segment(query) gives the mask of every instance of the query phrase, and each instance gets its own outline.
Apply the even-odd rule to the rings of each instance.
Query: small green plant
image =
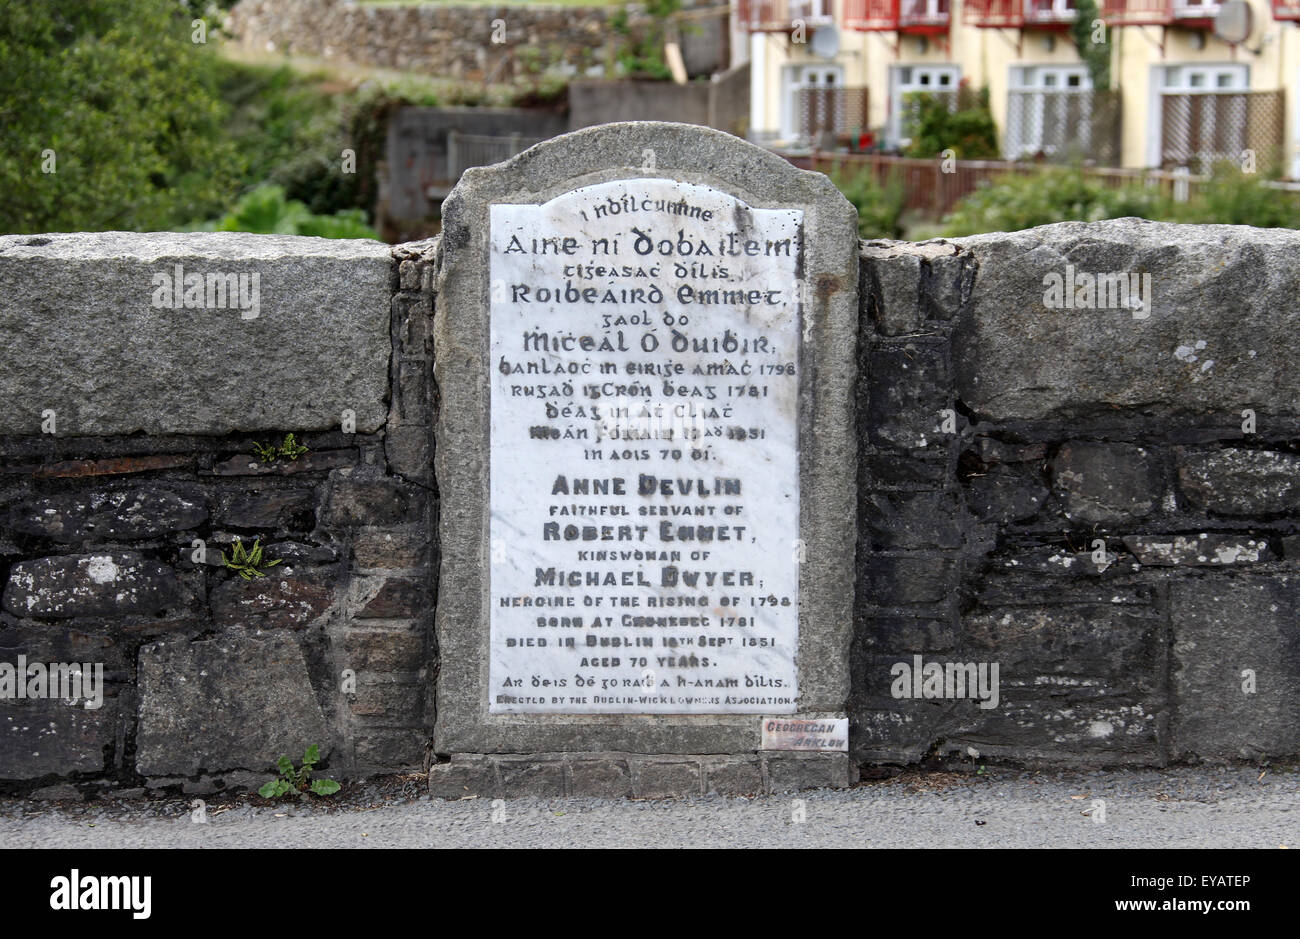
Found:
[[[294,434],[288,433],[285,438],[279,449],[279,455],[290,460],[295,460],[301,455],[308,452],[308,447],[297,444]]]
[[[312,779],[313,768],[319,760],[319,748],[314,743],[306,749],[299,768],[295,768],[292,761],[286,756],[281,756],[275,764],[280,776],[266,782],[258,791],[259,795],[270,800],[291,794],[297,794],[304,798],[308,792],[322,796],[327,796],[338,792],[341,787],[337,781],[329,779]]]
[[[226,567],[239,573],[243,579],[248,580],[266,575],[261,567],[269,568],[282,563],[281,559],[270,560],[263,563],[263,550],[260,544],[260,539],[256,539],[251,549],[246,549],[240,539],[236,539],[232,548],[232,557],[227,558],[224,549],[222,553],[222,559]]]
[[[273,443],[269,444],[253,443],[252,445],[257,461],[264,463],[270,463],[281,457],[293,461],[309,450],[306,446],[298,444],[294,434],[288,433],[285,437],[283,442],[278,446]]]

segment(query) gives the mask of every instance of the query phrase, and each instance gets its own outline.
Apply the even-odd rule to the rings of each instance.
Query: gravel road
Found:
[[[179,799],[55,804],[8,799],[0,802],[0,847],[128,848],[141,847],[736,847],[1230,847],[1255,848],[1300,847],[1300,772],[1223,767],[1139,771],[1038,773],[995,771],[979,776],[917,772],[843,791],[817,791],[750,799],[713,797],[671,802],[531,799],[502,802],[474,799],[450,803],[419,797],[416,782],[358,785],[344,790],[348,803],[274,806],[254,800],[205,796],[206,824],[193,822],[191,807]],[[1105,822],[1094,821],[1094,800],[1104,800]]]

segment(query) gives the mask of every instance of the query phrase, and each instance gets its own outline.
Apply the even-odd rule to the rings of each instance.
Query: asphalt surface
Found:
[[[415,776],[384,784],[358,784],[341,793],[347,803],[273,804],[258,799],[206,797],[197,823],[194,803],[171,799],[56,804],[10,799],[0,801],[0,847],[125,848],[150,847],[486,847],[1023,847],[1181,847],[1300,848],[1300,773],[1247,767],[1107,772],[1030,773],[1005,771],[979,775],[915,773],[842,791],[823,790],[748,799],[712,797],[679,801],[539,800],[442,802],[421,797]],[[1104,801],[1104,821],[1095,821],[1097,800]]]

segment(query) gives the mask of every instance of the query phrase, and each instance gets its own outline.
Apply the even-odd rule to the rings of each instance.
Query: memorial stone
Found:
[[[630,122],[577,132],[540,144],[506,164],[468,171],[445,205],[435,371],[441,399],[436,460],[442,498],[442,559],[437,628],[441,659],[434,750],[450,754],[609,751],[655,754],[750,754],[764,744],[764,716],[838,720],[845,715],[853,592],[856,454],[852,394],[856,355],[857,239],[855,211],[828,181],[725,133],[687,125]]]

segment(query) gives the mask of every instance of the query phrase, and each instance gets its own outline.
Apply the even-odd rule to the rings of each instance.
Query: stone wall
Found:
[[[1300,291],[1296,232],[1126,221],[1074,224],[920,245],[865,244],[859,427],[863,444],[852,749],[863,760],[913,761],[935,752],[1063,763],[1160,765],[1172,760],[1258,758],[1300,752],[1300,626],[1297,622],[1300,392],[1291,332]],[[898,700],[891,695],[890,667],[915,655],[936,661],[1000,663],[1001,703],[985,710],[968,701]],[[1151,276],[1149,297],[1120,308],[1049,308],[1045,284],[1073,273],[1132,272]]]
[[[580,74],[612,68],[618,37],[608,22],[621,7],[530,4],[457,6],[443,3],[376,5],[339,0],[242,0],[232,8],[227,28],[238,44],[256,53],[275,52],[472,81],[509,81],[534,74],[540,66]],[[694,19],[683,44],[689,74],[703,76],[726,67],[726,19]],[[634,32],[649,20],[635,11],[630,24]],[[505,22],[504,36],[494,30],[494,20]]]
[[[1300,386],[1291,328],[1300,291],[1297,233],[1124,221],[916,244],[863,244],[860,334],[858,396],[860,529],[849,756],[859,764],[917,762],[930,755],[1081,765],[1288,757],[1300,753],[1300,483]],[[0,239],[0,432],[0,661],[103,663],[107,685],[102,708],[45,699],[0,701],[0,784],[13,792],[88,795],[169,786],[197,793],[261,782],[274,758],[317,742],[337,776],[415,769],[442,751],[430,739],[439,663],[434,641],[438,495],[432,468],[435,241],[398,246],[233,234],[151,235],[23,235]],[[664,794],[765,791],[850,781],[851,766],[828,756],[607,753],[457,755],[435,773],[435,792]],[[891,668],[913,660],[999,663],[1000,705],[893,697]],[[157,305],[155,275],[183,271],[260,273],[260,310]],[[1046,306],[1044,276],[1074,271],[1151,273],[1149,297],[1116,310]],[[280,564],[244,581],[220,560],[235,538],[259,541]],[[252,447],[294,432],[310,451],[295,460],[258,461]]]
[[[683,85],[650,81],[610,81],[592,80],[574,81],[569,85],[570,128],[574,130],[618,120],[634,114],[638,120],[667,120],[713,127],[743,137],[744,123],[748,120],[750,66],[747,64],[717,75],[709,83],[694,82]]]
[[[0,237],[0,366],[6,404],[0,441],[0,662],[103,663],[103,702],[97,709],[55,700],[0,700],[0,781],[16,790],[66,794],[69,780],[87,794],[172,785],[197,793],[263,782],[272,761],[316,743],[336,773],[355,774],[420,765],[430,725],[435,654],[431,644],[436,496],[431,475],[431,247],[235,234],[144,235],[116,234]],[[159,307],[155,275],[178,275],[180,279],[254,269],[260,276],[258,314],[222,306]],[[245,580],[222,565],[235,539],[265,547],[267,576]],[[268,462],[254,456],[254,443],[280,442],[293,432],[309,452]]]

